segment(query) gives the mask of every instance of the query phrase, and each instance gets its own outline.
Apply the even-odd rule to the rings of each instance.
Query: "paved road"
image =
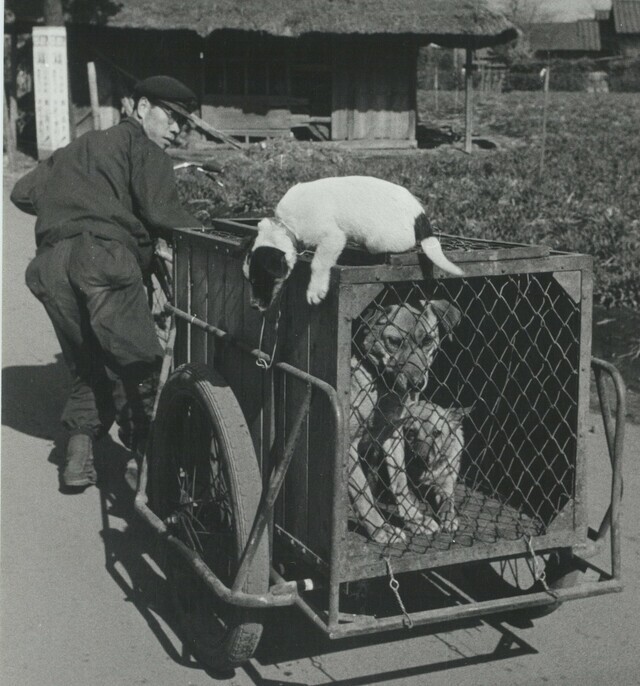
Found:
[[[476,686],[480,685],[561,684],[587,686],[640,684],[640,558],[640,479],[637,463],[640,427],[628,427],[623,560],[626,589],[620,594],[571,602],[530,628],[516,629],[505,624],[477,622],[456,631],[419,630],[385,640],[369,638],[348,643],[329,643],[298,615],[283,612],[272,616],[256,659],[229,678],[216,678],[182,655],[164,599],[162,574],[154,561],[154,544],[132,515],[132,493],[121,477],[126,454],[115,442],[103,451],[110,467],[107,485],[71,497],[58,491],[59,435],[57,420],[68,382],[46,314],[23,286],[23,272],[33,252],[33,220],[9,205],[5,183],[3,276],[2,387],[1,614],[0,683],[10,686],[119,686],[142,684],[165,686],[221,684],[275,686],[282,684],[336,684],[347,686],[379,684]],[[594,416],[589,455],[591,481],[589,507],[595,521],[606,505],[608,472],[601,451],[605,443],[598,418]]]

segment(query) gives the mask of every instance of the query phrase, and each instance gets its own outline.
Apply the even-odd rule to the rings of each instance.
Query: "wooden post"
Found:
[[[466,48],[465,73],[465,140],[464,151],[471,154],[472,148],[472,129],[473,85],[472,81],[473,75],[473,56],[471,48]]]
[[[206,44],[204,39],[201,39],[200,43],[199,62],[199,88],[200,92],[199,97],[200,104],[204,102],[205,91],[206,87],[205,80],[206,80],[205,65],[205,46]],[[202,112],[200,109],[200,115]]]
[[[9,108],[7,103],[6,92],[3,98],[3,118],[4,134],[6,141],[6,149],[9,169],[12,173],[15,169],[15,161],[16,141],[13,128],[9,120]]]
[[[438,70],[438,66],[436,63],[435,67],[434,80],[435,102],[435,113],[438,114],[438,98],[439,82],[438,75],[439,77]]]
[[[94,62],[88,62],[87,66],[89,89],[90,99],[93,121],[93,126],[94,130],[101,130],[101,124],[99,98],[98,91],[96,70]]]
[[[540,162],[539,175],[542,177],[544,170],[546,139],[547,118],[548,112],[549,86],[550,74],[550,67],[548,64],[544,71],[544,78],[543,91],[544,95],[542,132],[541,145]]]
[[[17,148],[17,136],[18,132],[17,127],[18,118],[17,87],[17,34],[15,22],[10,25],[10,56],[11,66],[8,112],[9,118],[9,126],[11,129],[11,139]]]
[[[455,91],[454,108],[456,112],[458,107],[459,87],[459,77],[458,54],[458,49],[454,47],[453,54],[454,80],[455,82]]]

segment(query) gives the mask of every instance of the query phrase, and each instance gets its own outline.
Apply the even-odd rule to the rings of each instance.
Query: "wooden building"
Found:
[[[130,77],[142,78],[154,73],[167,73],[184,80],[200,95],[203,120],[226,134],[246,139],[296,135],[318,140],[350,141],[356,144],[413,147],[416,143],[416,75],[418,47],[433,43],[472,50],[512,41],[518,33],[500,13],[489,10],[482,0],[451,2],[447,0],[300,0],[292,4],[267,0],[192,0],[187,3],[174,0],[121,0],[106,7],[98,23],[69,23],[70,60],[81,84],[87,60],[96,60],[102,74],[101,98],[108,90],[117,105],[117,96]],[[122,76],[121,84],[113,84],[113,73]]]
[[[612,0],[611,8],[595,10],[594,20],[582,19],[572,22],[549,22],[528,25],[526,32],[531,48],[536,58],[600,58],[618,55],[629,58],[636,58],[640,56],[640,0]]]
[[[635,58],[640,57],[640,0],[612,0],[612,19],[617,40],[618,50],[622,56]]]
[[[531,49],[535,57],[539,59],[558,58],[566,58],[575,59],[585,57],[594,58],[606,56],[602,43],[600,22],[596,20],[579,20],[572,22],[549,22],[533,24],[529,26],[528,37]]]

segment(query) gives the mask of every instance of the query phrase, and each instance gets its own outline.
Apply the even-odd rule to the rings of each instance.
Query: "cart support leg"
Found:
[[[594,371],[609,454],[612,466],[611,502],[597,533],[596,542],[602,539],[610,529],[611,533],[611,546],[612,574],[614,579],[619,580],[621,575],[621,558],[619,525],[620,519],[620,510],[623,486],[622,475],[626,405],[626,395],[624,382],[620,373],[613,365],[597,358],[592,358],[592,367]],[[616,393],[616,401],[615,422],[613,416],[605,386],[604,375],[611,377]]]

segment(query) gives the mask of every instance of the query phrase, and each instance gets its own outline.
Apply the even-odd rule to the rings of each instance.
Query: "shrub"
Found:
[[[356,174],[377,176],[405,186],[422,201],[435,224],[445,233],[526,243],[543,243],[556,250],[583,252],[594,256],[596,302],[608,305],[640,306],[640,228],[638,212],[640,205],[640,142],[637,135],[640,96],[619,94],[550,93],[544,174],[540,175],[540,133],[543,101],[539,93],[515,93],[486,99],[479,103],[477,128],[495,136],[517,137],[517,145],[505,143],[499,150],[466,156],[448,146],[427,152],[362,156],[302,143],[270,142],[236,155],[226,166],[222,187],[205,176],[190,170],[178,173],[182,200],[206,222],[215,216],[267,215],[271,213],[280,198],[292,184],[326,176]],[[452,102],[443,102],[443,108],[453,113]]]

